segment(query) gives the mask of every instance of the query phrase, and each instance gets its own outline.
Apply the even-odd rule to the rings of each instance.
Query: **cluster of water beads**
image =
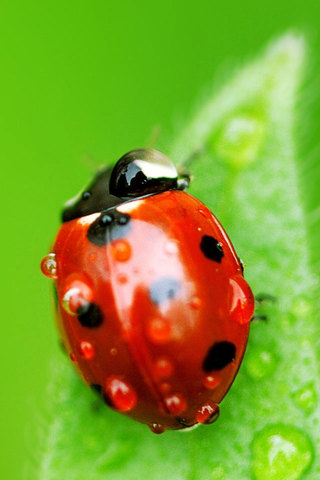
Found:
[[[137,394],[133,387],[125,380],[115,376],[111,376],[106,379],[104,391],[106,400],[113,408],[123,412],[133,409],[137,402]],[[62,306],[69,315],[76,315],[80,308],[92,300],[93,293],[88,285],[81,281],[75,279],[69,285],[62,298]],[[159,345],[167,343],[171,338],[171,325],[166,319],[154,318],[147,323],[146,332],[147,338],[153,343]],[[183,413],[187,408],[187,401],[181,393],[169,393],[172,388],[168,382],[162,382],[158,385],[164,396],[163,401],[166,411],[174,416]],[[132,253],[130,244],[124,239],[112,241],[109,248],[113,259],[119,262],[127,262],[131,257]],[[197,412],[195,421],[204,424],[212,423],[218,418],[219,408],[218,404],[208,403],[201,406]],[[75,352],[71,352],[70,357],[72,361],[77,362],[78,357],[90,361],[95,355],[95,348],[89,340],[81,340]],[[167,357],[159,357],[154,364],[154,374],[158,379],[171,377],[174,369],[173,363]],[[51,278],[56,278],[57,268],[55,254],[51,253],[42,260],[42,272]],[[206,389],[215,389],[222,379],[218,375],[212,376],[208,374],[202,382]],[[168,241],[163,248],[168,255],[174,255],[178,253],[178,244],[174,241]],[[243,307],[240,300],[234,307],[234,320],[241,323],[241,319]],[[190,298],[189,306],[194,310],[201,308],[202,302],[199,296],[195,295]],[[161,433],[166,429],[162,425],[155,423],[150,425],[151,430],[157,433]],[[237,284],[233,286],[234,291],[240,288]],[[127,279],[119,279],[124,284]],[[89,260],[95,261],[95,257]]]
[[[104,391],[106,400],[112,407],[121,412],[130,411],[135,407],[138,397],[134,388],[125,380],[116,376],[111,376],[106,379]],[[79,280],[74,279],[69,285],[63,297],[62,305],[68,314],[76,316],[78,309],[92,299],[92,292],[89,286]],[[167,412],[174,416],[183,413],[187,408],[187,402],[183,395],[179,393],[172,393],[168,394],[172,388],[170,384],[166,382],[162,382],[158,385],[164,395],[163,402]],[[159,344],[165,344],[170,340],[171,332],[171,327],[167,320],[159,318],[155,318],[148,323],[147,330],[147,336],[152,343]],[[154,363],[154,376],[159,379],[170,377],[173,373],[174,369],[174,364],[165,356],[159,356]],[[196,415],[196,422],[206,424],[212,423],[218,417],[219,407],[208,404],[201,406]],[[81,340],[77,349],[77,351],[70,354],[70,357],[73,362],[77,362],[77,354],[83,359],[90,361],[95,355],[95,350],[93,344],[87,340]],[[220,377],[207,375],[204,379],[203,384],[208,389],[213,389],[220,383]],[[156,433],[161,433],[166,429],[162,426],[156,423],[149,428]],[[199,297],[192,297],[193,306],[197,309],[200,303]]]
[[[255,480],[276,480],[280,479],[291,480],[301,480],[311,465],[314,455],[313,445],[309,435],[294,426],[283,424],[276,424],[266,427],[255,435],[253,441],[253,462],[252,467]],[[269,377],[274,373],[279,362],[273,348],[264,348],[260,347],[247,352],[245,364],[247,372],[251,378],[257,381]],[[292,394],[292,398],[296,406],[302,410],[307,415],[311,414],[317,406],[317,394],[314,382],[310,381],[303,385]],[[287,318],[294,318],[289,325],[292,326],[300,318],[310,315],[311,305],[305,298],[295,298],[291,310],[285,314]]]

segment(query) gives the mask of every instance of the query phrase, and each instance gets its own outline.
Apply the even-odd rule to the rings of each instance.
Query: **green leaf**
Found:
[[[304,71],[305,48],[303,38],[288,34],[270,46],[258,59],[234,74],[218,93],[213,95],[168,150],[171,157],[190,165],[194,177],[191,192],[207,204],[224,224],[240,256],[247,263],[246,276],[255,293],[265,296],[257,305],[257,312],[268,319],[253,322],[247,351],[240,371],[230,391],[222,403],[220,420],[212,426],[202,426],[190,432],[167,432],[160,436],[152,435],[146,427],[121,416],[104,407],[77,377],[62,354],[56,358],[48,399],[52,404],[52,417],[46,429],[39,480],[139,480],[143,479],[162,480],[245,480],[291,480],[320,478],[320,459],[316,452],[320,442],[319,373],[319,318],[315,303],[317,284],[309,259],[305,218],[298,192],[296,159],[297,155],[296,122],[300,115],[296,108],[301,78]]]

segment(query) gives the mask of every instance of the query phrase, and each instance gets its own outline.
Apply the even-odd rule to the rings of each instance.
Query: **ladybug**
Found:
[[[219,222],[205,205],[185,191],[189,183],[188,175],[180,175],[172,162],[161,152],[151,149],[139,149],[127,153],[111,168],[103,168],[97,173],[89,187],[65,205],[62,215],[62,224],[51,252],[42,261],[41,267],[44,274],[53,279],[57,298],[57,323],[63,344],[76,368],[87,383],[103,397],[106,404],[117,411],[147,425],[155,433],[161,433],[167,429],[186,429],[198,424],[211,424],[219,416],[219,404],[229,389],[237,373],[245,351],[254,305],[253,294],[244,278],[242,265],[227,235]]]

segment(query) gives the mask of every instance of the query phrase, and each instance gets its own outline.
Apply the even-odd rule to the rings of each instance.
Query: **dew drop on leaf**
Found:
[[[313,450],[311,442],[309,438],[306,434],[295,427],[287,425],[279,424],[277,425],[268,426],[256,434],[253,441],[253,465],[254,478],[257,480],[277,480],[281,479],[292,480],[299,480],[310,465],[313,458]]]
[[[309,301],[304,298],[296,298],[293,303],[292,306],[292,312],[298,317],[305,318],[309,317],[312,313],[312,307]]]
[[[224,467],[221,465],[216,465],[212,470],[210,480],[226,480],[226,475]]]
[[[314,383],[310,382],[302,387],[298,390],[293,393],[293,399],[296,405],[301,409],[307,413],[311,413],[315,409],[317,405],[317,395]]]
[[[277,364],[277,360],[273,353],[266,349],[257,349],[248,351],[245,364],[247,372],[250,377],[255,380],[259,380],[266,377],[271,375],[275,371]]]
[[[255,160],[265,135],[265,125],[262,119],[258,118],[256,115],[240,113],[227,120],[216,142],[216,152],[229,163],[236,167],[243,168]]]

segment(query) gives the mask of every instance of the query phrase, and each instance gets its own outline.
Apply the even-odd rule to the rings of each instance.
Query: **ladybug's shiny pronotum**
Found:
[[[244,354],[254,305],[253,295],[243,276],[242,266],[227,235],[218,221],[205,205],[184,191],[188,185],[188,177],[179,175],[173,163],[162,153],[151,149],[141,149],[127,153],[113,167],[100,170],[91,183],[80,195],[66,204],[62,217],[63,222],[51,251],[42,261],[42,272],[53,279],[57,297],[57,321],[63,343],[77,369],[88,384],[102,395],[106,403],[115,410],[149,426],[153,432],[160,433],[167,429],[183,429],[198,424],[211,424],[219,415],[219,404],[233,382]]]

